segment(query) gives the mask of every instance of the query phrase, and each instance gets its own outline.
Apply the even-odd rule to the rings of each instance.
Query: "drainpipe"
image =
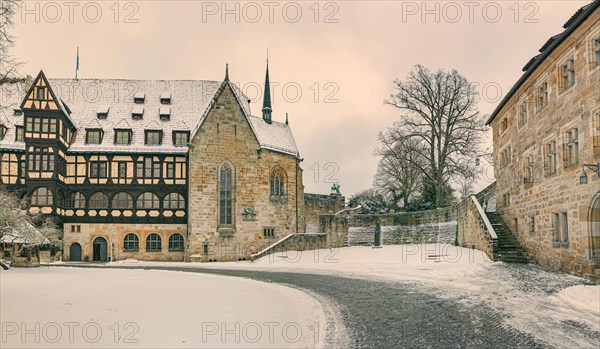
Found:
[[[295,178],[296,202],[296,234],[300,233],[299,232],[299,224],[298,220],[299,216],[298,207],[298,184],[299,164],[299,160],[300,159],[296,158],[296,174]]]
[[[191,174],[190,167],[190,156],[191,150],[195,147],[190,143],[188,141],[187,145],[188,147],[186,157],[186,185],[187,189],[186,220],[187,222],[186,245],[184,253],[184,262],[191,262],[190,251],[191,224],[190,219],[190,206],[191,189],[190,178]]]

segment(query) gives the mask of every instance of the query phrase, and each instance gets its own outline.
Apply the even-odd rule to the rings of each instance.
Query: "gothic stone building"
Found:
[[[493,129],[495,175],[497,179],[498,210],[526,250],[540,264],[558,269],[580,273],[593,273],[600,265],[600,180],[597,166],[600,160],[600,0],[596,0],[580,9],[564,26],[564,31],[552,37],[541,47],[540,52],[524,68],[524,73],[487,121]]]
[[[42,71],[24,90],[3,91],[3,102],[14,103],[0,117],[0,181],[5,188],[19,192],[31,202],[30,210],[56,216],[64,230],[64,259],[72,261],[86,260],[101,261],[126,259],[180,261],[199,255],[203,261],[248,259],[250,255],[271,244],[278,238],[305,230],[301,159],[289,124],[272,120],[267,67],[262,117],[251,116],[249,101],[227,75],[223,81],[172,81],[48,79]]]

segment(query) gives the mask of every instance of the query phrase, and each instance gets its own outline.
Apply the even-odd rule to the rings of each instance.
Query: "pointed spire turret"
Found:
[[[226,63],[226,68],[225,77],[224,81],[229,81],[229,74],[228,67],[228,63]]]
[[[262,112],[263,120],[268,123],[271,124],[271,117],[272,109],[271,105],[270,86],[269,76],[268,61],[268,57],[267,59],[266,74],[264,90],[264,95]]]

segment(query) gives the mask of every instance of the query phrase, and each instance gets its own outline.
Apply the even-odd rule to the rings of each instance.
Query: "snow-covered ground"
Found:
[[[66,268],[41,267],[32,269],[13,268],[8,271],[0,271],[0,309],[1,335],[0,348],[63,348],[67,347],[176,348],[196,347],[215,348],[249,347],[256,348],[305,348],[322,347],[324,330],[319,332],[315,326],[323,327],[332,321],[339,323],[319,299],[293,288],[245,279],[168,271]]]
[[[351,247],[338,249],[280,253],[266,256],[254,262],[206,263],[171,263],[127,261],[110,263],[111,266],[176,266],[184,268],[208,268],[299,272],[337,275],[350,277],[422,284],[424,291],[471,306],[484,305],[501,312],[510,326],[533,335],[537,338],[559,348],[574,347],[589,347],[590,336],[600,333],[600,285],[585,285],[581,278],[561,273],[544,270],[534,265],[516,265],[492,261],[481,251],[440,244],[385,246],[380,249],[365,247]]]

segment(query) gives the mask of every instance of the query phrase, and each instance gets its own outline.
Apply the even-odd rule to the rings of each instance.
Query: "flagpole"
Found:
[[[78,77],[79,63],[79,47],[77,47],[77,52],[76,63],[76,67],[75,78],[77,81]]]

